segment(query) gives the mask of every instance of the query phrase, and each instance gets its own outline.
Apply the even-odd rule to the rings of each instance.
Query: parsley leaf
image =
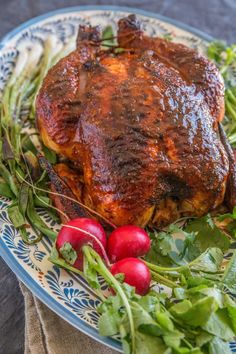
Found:
[[[151,249],[145,259],[155,264],[166,266],[184,264],[183,259],[185,255],[186,251],[190,244],[194,243],[195,236],[195,232],[188,232],[182,229],[175,224],[171,224],[166,231],[159,232],[156,230],[151,231],[147,230],[152,241],[152,245]]]
[[[230,243],[229,239],[216,225],[210,215],[206,215],[206,216],[199,218],[193,220],[188,223],[185,229],[185,231],[189,233],[191,232],[195,232],[196,236],[192,243],[188,244],[187,255],[189,260],[192,260],[197,257],[209,247],[216,247],[220,249],[224,252],[229,249]]]

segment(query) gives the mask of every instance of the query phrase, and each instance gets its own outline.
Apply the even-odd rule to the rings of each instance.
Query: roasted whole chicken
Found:
[[[220,123],[224,116],[224,86],[222,78],[216,66],[194,50],[182,45],[159,38],[152,38],[145,35],[138,20],[133,14],[120,20],[118,24],[118,44],[123,50],[115,54],[114,49],[106,50],[102,49],[99,28],[80,26],[77,41],[77,49],[59,62],[48,72],[37,98],[36,107],[38,128],[44,144],[66,158],[69,163],[62,163],[54,167],[53,171],[47,166],[54,190],[65,191],[78,200],[85,208],[74,208],[55,196],[54,202],[72,218],[86,212],[86,206],[116,225],[130,224],[163,226],[182,216],[202,216],[225,202],[229,208],[236,204],[236,176],[233,154]],[[56,183],[55,174],[61,181]]]

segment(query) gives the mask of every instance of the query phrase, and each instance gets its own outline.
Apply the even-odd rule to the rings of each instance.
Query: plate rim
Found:
[[[146,11],[146,10],[123,6],[103,5],[85,5],[81,6],[66,7],[54,10],[34,17],[24,22],[7,33],[1,38],[0,43],[0,50],[5,46],[7,42],[11,39],[18,33],[32,25],[53,16],[60,14],[74,12],[99,11],[99,10],[103,11],[126,12],[134,13],[140,15],[161,20],[193,34],[208,42],[209,42],[215,39],[214,37],[192,26],[177,20],[157,13],[153,13],[150,11]]]
[[[110,337],[104,337],[100,336],[97,330],[86,323],[56,300],[45,291],[42,288],[39,284],[30,277],[24,267],[19,264],[17,260],[7,247],[1,236],[3,235],[3,229],[0,236],[0,245],[2,245],[0,255],[14,273],[32,292],[39,299],[54,312],[74,327],[90,337],[104,345],[121,352],[122,350],[120,342]],[[183,30],[187,31],[208,42],[215,39],[211,36],[198,29],[171,18],[159,14],[144,10],[131,7],[120,6],[94,5],[86,5],[82,6],[68,7],[54,10],[32,18],[16,27],[3,36],[0,42],[0,52],[7,43],[7,42],[20,32],[41,21],[59,14],[67,14],[75,12],[98,11],[105,11],[124,12],[135,13],[135,14],[157,19],[175,26]]]

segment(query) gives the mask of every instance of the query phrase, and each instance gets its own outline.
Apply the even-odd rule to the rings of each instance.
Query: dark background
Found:
[[[167,16],[195,27],[217,38],[223,39],[229,42],[236,42],[236,0],[130,0],[115,0],[105,1],[101,0],[93,1],[69,0],[0,0],[0,38],[15,27],[27,20],[40,14],[60,8],[72,6],[85,5],[114,5],[127,6],[139,8]],[[0,354],[22,354],[24,351],[24,301],[21,294],[16,277],[14,275],[0,258]]]

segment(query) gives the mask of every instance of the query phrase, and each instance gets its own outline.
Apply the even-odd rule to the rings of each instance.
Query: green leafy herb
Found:
[[[35,146],[32,141],[30,136],[26,135],[23,135],[22,138],[22,146],[23,152],[30,151],[36,156],[38,153],[38,152]]]
[[[235,334],[231,326],[231,321],[228,315],[227,310],[226,308],[223,309],[217,310],[216,312],[212,313],[208,321],[204,324],[203,329],[207,331],[207,332],[216,336],[226,341],[231,341]]]
[[[173,39],[172,33],[165,33],[164,35],[163,33],[163,38],[168,41],[172,41]]]
[[[37,181],[41,174],[41,170],[39,165],[37,157],[29,150],[30,151],[25,152],[24,154],[24,158],[28,168],[27,171],[27,173],[29,169],[30,173],[30,174],[33,181]]]
[[[46,206],[50,206],[51,204],[51,200],[50,198],[43,195],[36,195],[34,201],[34,205],[37,207],[41,207],[45,208]],[[49,212],[48,210],[47,212]],[[58,218],[57,219],[58,221]]]
[[[157,232],[156,229],[152,231],[148,230],[149,235],[152,241],[152,245],[151,249],[149,253],[145,258],[149,261],[155,264],[159,264],[165,266],[176,264],[184,264],[183,259],[189,244],[193,242],[195,238],[195,233],[193,232],[188,233],[186,231],[174,224],[171,224],[166,231]]]
[[[47,226],[40,217],[35,209],[33,199],[33,195],[31,189],[29,192],[29,196],[27,210],[27,217],[30,221],[32,227],[37,230],[41,232],[45,235],[47,236],[53,241],[56,239],[57,233]]]
[[[48,148],[44,145],[43,146],[43,150],[45,157],[51,164],[55,164],[57,161],[57,156],[55,152]]]
[[[225,108],[226,106],[225,118],[223,122],[227,135],[229,142],[234,148],[236,144],[236,85],[234,73],[236,65],[236,44],[229,46],[224,42],[216,41],[209,44],[207,53],[209,58],[217,65],[224,79],[225,84],[226,88],[225,93]]]
[[[236,296],[236,251],[234,251],[234,253],[229,262],[225,270],[222,280],[222,282],[230,291],[232,293]]]
[[[220,221],[224,221],[226,218],[228,222],[225,227],[228,232],[229,232],[231,236],[236,237],[236,208],[235,206],[232,212],[233,213],[227,213],[219,216],[218,219]]]
[[[236,220],[236,205],[233,209],[232,213],[227,213],[219,216],[218,219],[220,221],[222,221],[228,218],[230,218]]]
[[[152,354],[156,353],[171,354],[216,354],[229,353],[228,342],[236,335],[236,307],[235,300],[225,293],[236,294],[235,276],[236,272],[236,254],[231,257],[223,273],[221,267],[224,253],[230,246],[230,240],[209,215],[189,221],[185,227],[179,227],[174,224],[170,225],[167,230],[158,232],[154,230],[150,231],[152,242],[152,249],[146,259],[146,263],[150,268],[153,280],[171,288],[170,298],[153,290],[143,297],[136,295],[134,289],[123,282],[124,278],[120,276],[114,277],[96,252],[88,246],[84,246],[84,276],[102,301],[98,309],[101,316],[99,320],[99,330],[102,335],[120,335],[125,354]],[[48,182],[39,166],[37,157],[38,149],[33,143],[34,139],[24,133],[24,122],[34,129],[35,105],[35,98],[45,75],[50,67],[69,50],[70,46],[61,51],[56,51],[50,38],[45,41],[43,56],[40,51],[32,56],[19,55],[14,71],[4,90],[0,105],[0,194],[12,199],[8,212],[11,221],[19,231],[24,241],[30,244],[39,241],[43,234],[55,240],[56,232],[50,229],[39,215],[37,208],[51,205],[48,194],[40,192],[36,197],[34,188],[22,183],[22,179],[31,181],[41,187]],[[228,47],[223,42],[213,42],[208,49],[208,56],[219,68],[224,78],[226,87],[225,98],[226,112],[224,127],[231,145],[236,147],[236,84],[234,76],[236,61],[236,45]],[[54,244],[49,261],[58,266],[81,275],[80,271],[72,266],[78,256],[68,242],[60,250],[61,258]],[[102,33],[102,43],[104,47],[115,46],[114,53],[121,53],[123,49],[117,48],[112,26],[107,26]],[[236,207],[232,212],[219,217],[219,221],[229,220],[226,231],[235,237],[236,232]],[[115,295],[105,298],[101,290],[100,275],[106,281],[107,285],[115,290]],[[42,144],[43,153],[52,164],[57,162],[57,155]],[[38,238],[30,240],[26,228],[28,222],[34,229]]]
[[[213,273],[219,271],[223,260],[223,254],[221,250],[221,249],[214,247],[208,249],[204,252],[197,258],[188,264],[188,265],[192,270],[196,271],[200,271],[208,273]]]
[[[18,189],[17,184],[14,178],[9,171],[5,166],[4,164],[0,162],[0,174],[8,185],[14,195],[17,196],[18,194]]]
[[[144,258],[149,262],[163,266],[170,266],[183,265],[187,264],[195,259],[205,252],[208,249],[216,247],[223,252],[216,251],[221,256],[220,258],[222,261],[222,253],[229,249],[230,241],[223,231],[218,228],[209,214],[203,217],[191,220],[185,227],[179,227],[175,224],[171,224],[165,232],[163,231],[159,232],[155,231],[149,232],[152,242],[151,252]],[[209,256],[208,262],[210,262],[211,255],[207,255]],[[214,262],[211,263],[214,268]]]
[[[14,226],[14,227],[18,228],[22,226],[25,226],[26,222],[24,217],[20,211],[18,205],[12,205],[10,206],[9,206],[7,210],[8,210],[8,214],[10,219]]]
[[[207,215],[201,218],[194,219],[188,223],[184,230],[189,233],[195,232],[196,236],[192,243],[188,245],[187,254],[189,261],[197,257],[209,247],[217,247],[224,252],[229,249],[230,243],[229,239],[216,225],[210,215]]]
[[[4,182],[0,181],[0,195],[8,198],[13,199],[14,197],[14,195],[11,190],[8,184]]]
[[[205,331],[200,331],[200,332],[196,338],[196,342],[197,346],[201,347],[210,342],[214,337],[214,336]]]
[[[29,192],[29,186],[23,183],[20,188],[18,202],[19,209],[22,215],[25,217],[28,204]]]
[[[183,300],[183,301],[172,306],[170,309],[171,314],[188,325],[195,327],[204,326],[207,322],[212,314],[213,313],[214,313],[217,307],[217,305],[213,297],[207,297],[199,300],[193,304],[188,300]]]
[[[62,258],[60,256],[56,248],[55,244],[54,244],[51,250],[50,257],[49,256],[49,261],[50,261],[54,264],[60,267],[69,271],[71,271],[80,275],[83,275],[83,273],[79,270],[74,267],[73,267],[69,264]]]
[[[105,27],[102,33],[102,43],[106,49],[106,46],[115,45],[114,33],[113,28],[111,25],[109,25]]]
[[[61,248],[59,249],[60,253],[66,261],[68,263],[71,265],[73,265],[75,262],[77,258],[77,254],[75,250],[74,250],[72,246],[69,242],[65,242]]]
[[[97,253],[88,246],[84,246],[84,274],[89,283],[96,291],[100,291],[99,274],[105,279],[108,285],[116,289],[116,294],[107,298],[103,297],[98,309],[100,316],[98,325],[100,334],[106,336],[120,335],[124,353],[142,354],[169,353],[201,353],[208,354],[215,350],[219,352],[222,348],[226,348],[227,341],[232,340],[236,332],[236,326],[235,314],[236,304],[223,290],[219,282],[212,286],[204,284],[189,288],[187,284],[177,288],[177,283],[169,300],[164,294],[160,294],[155,291],[151,291],[143,297],[136,295],[133,288],[112,276]],[[210,248],[189,264],[187,268],[190,270],[195,267],[210,273],[218,270],[222,259],[222,251],[217,248]],[[161,270],[164,277],[167,269],[164,267],[153,265]],[[175,267],[180,272],[186,272],[186,266]],[[58,253],[54,257],[53,262],[58,264]],[[180,295],[177,302],[173,301],[176,293]],[[74,269],[66,263],[66,269]]]

